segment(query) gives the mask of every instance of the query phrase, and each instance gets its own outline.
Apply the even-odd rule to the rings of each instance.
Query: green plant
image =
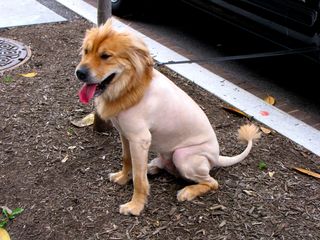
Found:
[[[9,83],[13,82],[13,77],[11,76],[4,76],[3,78],[3,82],[6,84],[11,84]]]
[[[264,170],[267,169],[267,165],[264,161],[260,161],[258,165],[258,166],[260,170]]]
[[[15,208],[14,210],[10,210],[10,209],[6,207],[2,207],[2,214],[0,218],[0,228],[5,228],[6,226],[9,221],[15,219],[16,217],[17,216],[23,212],[25,210],[22,208]]]

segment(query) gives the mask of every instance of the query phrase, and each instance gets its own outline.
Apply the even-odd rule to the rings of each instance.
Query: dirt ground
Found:
[[[84,116],[92,111],[92,105],[86,106],[79,102],[77,93],[81,85],[74,77],[74,70],[80,58],[79,49],[85,30],[93,25],[81,19],[70,22],[40,25],[0,30],[0,36],[18,40],[30,46],[32,50],[32,57],[28,62],[18,68],[4,73],[0,80],[0,206],[6,205],[10,208],[22,207],[26,210],[13,222],[9,223],[7,229],[13,240],[74,239],[209,239],[320,239],[320,180],[294,171],[292,167],[301,167],[320,172],[320,161],[318,157],[277,133],[263,134],[248,157],[242,163],[226,168],[213,169],[211,173],[220,183],[220,189],[190,202],[178,202],[176,198],[177,191],[189,183],[175,178],[164,172],[150,178],[151,191],[148,204],[140,217],[119,215],[119,205],[127,202],[130,198],[133,190],[132,183],[122,187],[110,182],[107,175],[120,169],[121,146],[118,133],[114,129],[103,134],[92,131],[92,126],[84,128],[75,128],[69,121]],[[241,152],[245,147],[237,142],[236,133],[238,127],[249,121],[261,126],[258,122],[237,116],[222,109],[226,104],[201,88],[164,68],[160,69],[196,100],[207,114],[216,132],[223,155],[234,155]],[[39,74],[33,78],[24,78],[18,74],[35,71]],[[259,169],[259,162],[266,163],[267,168]],[[13,81],[4,81],[9,76]]]

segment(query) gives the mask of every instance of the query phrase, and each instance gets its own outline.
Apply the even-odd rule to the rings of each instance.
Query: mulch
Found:
[[[294,171],[292,167],[302,167],[320,173],[319,157],[274,131],[269,134],[263,134],[248,157],[239,164],[226,168],[213,168],[211,174],[220,184],[220,189],[190,202],[178,202],[176,198],[177,191],[189,183],[174,177],[164,172],[150,178],[151,191],[147,205],[141,216],[137,217],[119,215],[119,205],[125,203],[130,199],[133,189],[131,181],[127,186],[119,186],[108,181],[108,174],[120,170],[121,145],[118,133],[115,129],[102,133],[94,132],[92,127],[76,128],[69,121],[85,116],[93,110],[92,104],[85,106],[79,102],[77,93],[81,85],[74,77],[74,71],[80,59],[79,50],[85,30],[93,25],[82,19],[77,19],[69,22],[21,27],[0,30],[1,36],[17,40],[31,47],[32,57],[27,63],[2,74],[0,81],[0,184],[0,206],[7,206],[11,208],[21,207],[26,210],[8,225],[7,229],[13,239],[21,240],[48,239],[203,239],[320,239],[320,180]],[[263,127],[259,122],[226,111],[221,107],[228,105],[216,97],[175,73],[165,68],[159,69],[167,75],[191,96],[205,111],[216,132],[220,145],[222,155],[234,155],[240,153],[245,147],[237,142],[236,131],[243,124],[249,121]],[[29,79],[18,74],[36,71],[38,75]],[[259,163],[265,163],[266,167],[259,167]]]

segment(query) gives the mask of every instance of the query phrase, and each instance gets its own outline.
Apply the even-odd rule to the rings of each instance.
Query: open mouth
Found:
[[[80,101],[85,104],[86,104],[94,97],[96,97],[102,94],[114,78],[116,74],[117,73],[113,73],[110,75],[101,82],[97,84],[93,84],[85,83],[80,90],[78,96],[79,94]]]

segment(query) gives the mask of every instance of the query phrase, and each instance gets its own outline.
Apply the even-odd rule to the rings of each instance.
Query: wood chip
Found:
[[[226,225],[227,221],[226,223],[226,220],[224,220],[219,224],[219,228],[220,228]]]
[[[63,163],[65,163],[68,159],[69,155],[68,157],[68,153],[61,161]]]
[[[254,191],[248,190],[243,190],[243,192],[250,196],[256,196],[256,193]]]
[[[301,173],[314,177],[320,179],[320,174],[306,169],[297,167],[294,167],[293,169]]]

